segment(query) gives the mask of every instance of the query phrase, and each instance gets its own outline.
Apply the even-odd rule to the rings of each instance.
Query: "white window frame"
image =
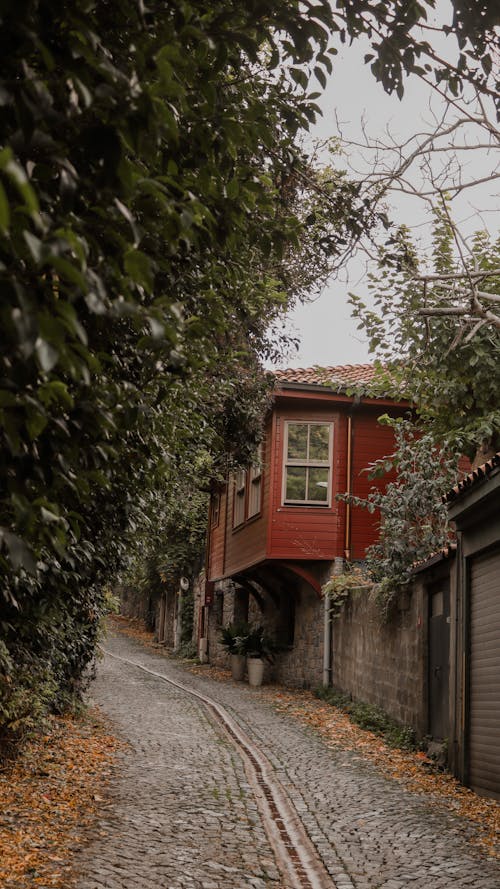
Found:
[[[315,421],[292,419],[285,421],[284,426],[283,464],[282,479],[282,506],[301,506],[314,507],[322,509],[331,507],[332,501],[332,479],[333,457],[334,426],[333,422],[319,420]],[[329,426],[329,440],[328,461],[324,461],[304,459],[288,459],[288,441],[289,429],[290,425],[321,426]],[[286,498],[287,469],[294,466],[307,468],[328,468],[327,498],[325,501],[311,500],[291,500]]]

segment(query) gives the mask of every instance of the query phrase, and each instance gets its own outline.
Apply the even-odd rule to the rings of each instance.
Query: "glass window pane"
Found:
[[[324,502],[328,502],[328,486],[329,472],[328,468],[309,468],[308,499],[312,501]]]
[[[318,460],[327,462],[329,458],[329,443],[330,429],[329,425],[310,425],[310,435],[309,458],[310,461]]]
[[[306,467],[288,467],[286,475],[286,500],[306,500]]]
[[[261,506],[261,478],[260,476],[251,482],[249,490],[248,507],[248,518],[252,517],[260,512]]]
[[[307,424],[288,423],[288,450],[287,459],[307,459],[307,432],[308,428]]]

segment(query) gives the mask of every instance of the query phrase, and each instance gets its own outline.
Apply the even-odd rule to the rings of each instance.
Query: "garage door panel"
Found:
[[[470,560],[470,609],[469,712],[469,783],[477,791],[488,795],[500,793],[500,548],[475,557]]]

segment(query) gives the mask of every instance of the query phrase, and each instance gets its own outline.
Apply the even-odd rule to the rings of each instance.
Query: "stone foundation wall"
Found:
[[[296,604],[294,644],[288,650],[278,655],[276,663],[275,674],[276,681],[282,684],[302,688],[315,688],[321,684],[323,667],[323,602],[316,593],[306,588],[299,591]]]
[[[389,620],[384,622],[380,611],[365,590],[351,592],[339,615],[332,620],[331,684],[356,700],[378,706],[399,723],[411,726],[421,737],[427,732],[427,667],[426,648],[427,607],[424,588],[416,585],[414,590],[401,597]],[[268,632],[282,647],[271,665],[266,665],[264,681],[302,688],[316,688],[323,683],[324,603],[306,583],[288,587],[284,584],[280,595],[273,597],[263,589],[255,596],[228,580],[217,584],[214,602],[209,611],[208,632],[208,655],[210,663],[225,667],[229,666],[229,658],[220,644],[220,629],[228,624],[247,620],[254,624],[262,624]]]
[[[220,643],[221,628],[242,619],[234,616],[238,613],[237,601],[238,597],[235,596],[235,584],[229,580],[218,582],[214,594],[214,601],[209,610],[209,614],[207,630],[208,646],[208,659],[210,664],[227,668],[229,664],[229,657],[225,650]]]
[[[384,622],[379,609],[365,590],[353,591],[342,608],[340,615],[332,620],[332,686],[351,695],[353,699],[378,706],[400,723],[411,726],[421,735],[425,734],[427,722],[425,693],[426,685],[426,652],[424,600],[422,589],[415,589],[402,596],[389,621]]]
[[[279,598],[273,598],[261,587],[258,599],[230,581],[224,581],[217,584],[214,603],[210,610],[208,626],[208,646],[210,663],[226,667],[229,663],[229,658],[220,644],[220,631],[223,625],[247,621],[252,624],[263,625],[267,632],[283,648],[275,656],[273,664],[266,664],[264,681],[304,688],[315,687],[321,683],[323,664],[323,603],[315,593],[306,586],[293,588],[284,587]]]

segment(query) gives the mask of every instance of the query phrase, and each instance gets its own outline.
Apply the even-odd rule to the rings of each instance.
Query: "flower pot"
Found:
[[[245,672],[246,660],[245,655],[237,654],[231,654],[230,660],[231,664],[231,672],[233,680],[238,681],[243,681]]]
[[[249,685],[256,687],[262,685],[264,670],[264,661],[260,658],[255,658],[249,657],[247,661],[248,677]]]

